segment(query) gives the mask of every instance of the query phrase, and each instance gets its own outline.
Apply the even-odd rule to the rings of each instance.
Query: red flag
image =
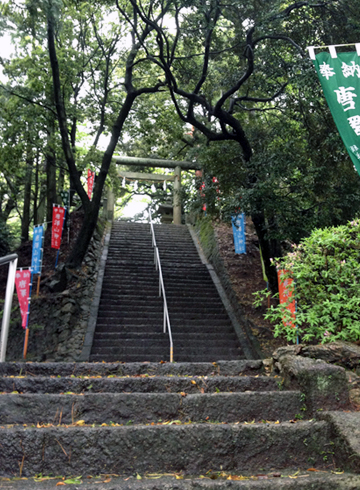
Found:
[[[20,306],[22,321],[22,327],[26,329],[27,323],[28,308],[29,302],[29,298],[30,282],[31,274],[30,270],[24,270],[20,269],[20,270],[16,272],[15,279],[15,284]]]
[[[92,172],[89,168],[88,170],[87,184],[88,186],[88,196],[91,201],[91,198],[93,189],[95,174],[95,172]]]
[[[287,303],[293,296],[293,292],[292,287],[293,283],[293,279],[289,277],[284,278],[282,277],[286,274],[290,272],[286,270],[278,270],[278,278],[279,294],[279,298],[280,304]],[[295,298],[291,302],[286,308],[290,311],[292,319],[295,321]],[[290,321],[286,322],[284,318],[283,322],[285,326],[289,326],[295,328],[294,322]]]
[[[52,228],[51,247],[57,249],[61,248],[60,247],[62,234],[64,217],[65,211],[65,207],[53,205],[53,211]]]

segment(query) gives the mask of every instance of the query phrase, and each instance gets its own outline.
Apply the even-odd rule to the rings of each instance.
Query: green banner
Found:
[[[336,53],[336,57],[332,57],[329,52],[322,52],[318,53],[313,61],[319,77],[324,93],[326,99],[339,132],[354,165],[360,175],[360,59],[356,52],[355,52]]]
[[[62,199],[65,206],[69,207],[70,203],[70,193],[71,192],[62,190],[61,192],[60,190],[60,195]]]

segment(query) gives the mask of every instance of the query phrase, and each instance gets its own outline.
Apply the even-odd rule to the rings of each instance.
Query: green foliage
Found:
[[[295,279],[287,288],[288,292],[295,295],[297,303],[296,322],[297,330],[287,323],[292,318],[286,307],[291,300],[286,303],[271,307],[265,317],[273,322],[277,322],[275,329],[275,337],[284,334],[289,341],[295,341],[298,332],[302,342],[320,341],[324,343],[338,340],[355,341],[360,339],[360,220],[357,219],[341,226],[314,230],[309,237],[301,241],[300,245],[293,245],[293,251],[287,254],[285,258],[275,260],[277,267],[287,271],[283,276],[283,280],[290,278]]]

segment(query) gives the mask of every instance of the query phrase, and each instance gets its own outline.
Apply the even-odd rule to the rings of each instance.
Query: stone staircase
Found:
[[[330,423],[323,420],[303,420],[304,401],[299,391],[281,391],[282,378],[266,376],[261,361],[239,361],[212,363],[25,363],[0,363],[0,489],[54,489],[62,485],[72,484],[69,488],[110,490],[131,489],[276,489],[360,489],[360,476],[343,473],[337,463],[337,449]]]
[[[150,234],[147,225],[115,223],[110,243],[91,358],[94,362],[62,363],[0,363],[0,490],[54,490],[60,487],[85,490],[275,490],[360,490],[360,476],[349,471],[360,471],[360,421],[357,413],[322,411],[322,407],[332,410],[348,408],[344,373],[342,368],[307,359],[280,357],[274,360],[285,377],[270,372],[269,364],[260,360],[246,360],[214,286],[194,247],[186,228],[162,225],[156,228],[173,329],[176,363],[164,362],[169,345],[167,337],[162,334],[162,301],[158,296],[158,278],[153,266]]]
[[[163,334],[163,300],[159,296],[159,282],[158,273],[155,269],[150,229],[148,224],[121,222],[114,222],[109,245],[95,332],[89,361],[121,361],[125,362],[150,361],[156,362],[169,360],[170,347],[168,334]],[[246,359],[227,313],[206,266],[202,263],[187,227],[163,224],[154,226],[161,262],[165,286],[174,346],[174,362],[204,362],[208,361]]]

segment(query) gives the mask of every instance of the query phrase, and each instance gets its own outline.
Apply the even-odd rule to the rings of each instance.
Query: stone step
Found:
[[[126,338],[129,339],[141,339],[147,332],[153,339],[157,338],[162,339],[165,334],[154,327],[152,330],[148,329],[141,332],[128,329],[126,330],[122,328],[120,332],[96,332],[94,336],[94,340],[107,340],[110,342]],[[172,331],[173,340],[180,343],[179,345],[184,342],[203,341],[204,337],[204,332],[190,332],[186,333],[177,331]],[[224,342],[222,332],[206,332],[206,339],[215,340],[218,342]],[[226,338],[237,344],[238,341],[235,333],[231,333]]]
[[[206,393],[259,391],[273,391],[278,389],[279,380],[265,376],[251,377],[246,376],[234,377],[221,376],[197,377],[172,376],[142,377],[118,377],[104,378],[87,377],[81,378],[64,376],[59,378],[53,377],[38,376],[36,377],[1,377],[0,382],[0,393],[11,393],[15,391],[22,393],[81,393],[86,392],[99,393],[165,393],[169,392],[176,393],[199,393],[200,389]]]
[[[95,337],[93,342],[92,353],[102,354],[102,352],[106,353],[123,354],[130,353],[130,349],[138,350],[139,353],[166,353],[170,344],[167,334],[163,334],[157,335],[149,332],[147,335],[129,336],[127,335],[122,338],[101,338]],[[230,352],[237,354],[240,348],[237,340],[225,339],[219,335],[214,338],[191,338],[184,336],[181,338],[173,334],[173,346],[175,353],[180,353],[185,352],[190,353],[207,354],[211,355],[217,352],[220,354],[226,354]]]
[[[111,301],[105,297],[100,301],[100,307],[106,308],[107,313],[116,312],[125,314],[129,309],[134,315],[140,314],[143,312],[150,314],[159,312],[163,312],[163,301],[160,297],[156,302],[152,301],[147,301],[146,298],[139,298],[139,300],[135,307],[132,303],[122,302],[122,303],[118,300]],[[169,314],[173,314],[177,316],[199,318],[219,317],[217,315],[226,315],[225,311],[222,305],[208,306],[200,304],[198,307],[193,306],[187,307],[183,305],[178,305],[175,301],[168,304],[169,310]]]
[[[170,340],[162,342],[152,342],[150,338],[149,341],[140,342],[131,340],[121,341],[118,345],[106,346],[100,346],[94,343],[93,349],[91,351],[91,355],[95,354],[102,357],[102,360],[111,359],[125,362],[129,362],[127,358],[128,354],[134,356],[138,354],[145,361],[148,355],[150,360],[154,355],[158,361],[165,360],[170,360]],[[243,353],[241,349],[235,345],[219,346],[216,341],[211,344],[200,342],[193,342],[192,344],[180,345],[174,345],[173,349],[174,353],[174,361],[177,362],[184,359],[184,357],[190,357],[193,361],[200,357],[209,361],[217,357],[221,359],[232,359],[231,355],[235,359],[243,357]]]
[[[69,363],[48,362],[44,363],[30,362],[8,362],[0,363],[0,376],[27,376],[31,377],[38,376],[106,376],[110,375],[125,376],[138,376],[143,374],[147,374],[165,376],[212,376],[216,375],[231,376],[236,376],[256,373],[254,374],[258,375],[263,373],[263,365],[261,360],[247,360],[245,361],[219,361],[215,364],[211,362],[196,363],[132,363],[128,364],[79,362]]]
[[[171,319],[170,323],[172,331],[176,332],[176,331],[185,333],[190,332],[201,332],[205,335],[212,332],[229,333],[234,331],[231,324],[230,320],[225,321],[223,320],[207,320],[205,324],[196,320],[188,320],[185,322],[182,320]],[[116,317],[107,320],[103,319],[98,319],[97,326],[99,332],[104,331],[104,327],[109,327],[109,332],[120,332],[123,328],[132,331],[139,331],[146,330],[147,326],[150,328],[157,328],[161,331],[163,327],[163,319],[154,319],[151,321],[144,322],[142,318],[130,318],[125,321],[120,320]]]
[[[257,470],[260,466],[263,472],[275,468],[308,468],[311,461],[311,467],[323,468],[324,464],[324,455],[329,453],[330,434],[328,423],[311,421],[293,424],[286,422],[278,424],[200,424],[162,425],[148,426],[144,425],[115,427],[86,427],[0,428],[0,437],[2,448],[0,455],[1,476],[11,476],[19,473],[19,461],[22,468],[22,477],[28,477],[36,474],[69,475],[97,475],[105,472],[109,474],[162,473],[182,471],[191,474],[202,474],[208,470],[241,472]]]
[[[116,362],[126,363],[141,362],[146,363],[150,362],[157,363],[170,361],[170,356],[169,349],[161,354],[154,355],[147,353],[144,354],[140,353],[128,353],[121,356],[121,359],[118,355],[94,354],[90,355],[89,361],[94,362],[105,362],[109,363]],[[199,362],[203,363],[215,361],[220,358],[222,361],[245,360],[246,356],[242,354],[238,355],[232,353],[228,354],[222,354],[217,351],[214,355],[194,353],[191,353],[187,352],[174,352],[173,357],[173,361],[177,363],[180,362]]]
[[[208,319],[217,320],[222,320],[226,321],[228,317],[226,313],[207,313],[198,311],[188,312],[185,311],[181,313],[177,313],[176,320],[179,321],[195,320],[204,322]],[[126,311],[124,310],[116,312],[116,320],[123,320],[131,318],[144,318],[152,319],[157,318],[162,315],[162,311],[154,311],[146,310],[146,308],[142,311],[139,306],[138,311],[130,310],[132,311]],[[104,318],[114,318],[114,312],[107,310],[99,310],[98,317],[99,319]]]
[[[152,284],[144,282],[138,281],[130,283],[121,283],[118,281],[112,281],[111,284],[108,280],[102,289],[103,293],[111,292],[115,293],[118,292],[124,294],[134,294],[135,291],[138,295],[144,293],[145,295],[159,292],[159,285],[157,281]],[[200,299],[211,295],[216,296],[215,288],[211,285],[207,286],[199,286],[187,287],[185,288],[180,284],[172,286],[165,284],[165,290],[166,296],[177,296],[198,298]]]
[[[358,490],[360,486],[360,476],[347,473],[341,474],[335,474],[325,469],[318,472],[308,472],[304,470],[296,471],[284,468],[265,472],[261,469],[250,472],[242,471],[237,473],[220,471],[216,472],[210,472],[204,475],[185,475],[174,472],[165,475],[148,472],[133,474],[124,474],[120,476],[103,474],[90,479],[79,477],[77,481],[82,482],[74,489],[89,490],[202,490],[226,490],[230,488],[236,490],[271,490],[275,489],[288,490]],[[14,478],[8,481],[2,481],[2,488],[12,490],[32,490],[38,487],[40,482],[42,490],[55,490],[57,484],[64,484],[65,477],[54,477],[50,479],[36,477],[25,479]]]
[[[146,291],[145,294],[140,295],[130,294],[126,295],[113,292],[108,292],[102,295],[101,299],[108,300],[110,304],[112,302],[120,303],[125,300],[127,304],[137,304],[140,298],[149,304],[155,304],[160,301],[163,304],[163,298],[159,296],[158,289],[151,292]],[[186,306],[199,305],[203,308],[209,306],[217,305],[221,308],[223,304],[220,298],[215,296],[206,296],[201,299],[192,297],[178,297],[174,295],[169,295],[167,298],[167,302],[169,306],[174,305],[181,305],[185,308]]]
[[[12,394],[0,395],[0,425],[11,424],[59,424],[70,424],[82,419],[87,424],[100,424],[113,422],[119,424],[125,424],[130,421],[135,424],[155,423],[168,420],[179,420],[183,422],[222,422],[233,423],[237,422],[286,421],[293,420],[297,414],[301,414],[301,406],[300,393],[295,391],[268,392],[228,393],[205,394],[200,391],[194,394],[160,393],[86,393],[82,395],[38,394]]]
[[[172,333],[190,334],[192,333],[204,336],[210,334],[217,334],[224,335],[233,334],[234,332],[230,321],[226,322],[218,322],[216,325],[214,321],[211,326],[206,321],[206,325],[202,325],[197,322],[189,325],[193,321],[186,322],[186,325],[182,322],[170,321]],[[138,333],[146,333],[150,331],[162,332],[163,327],[163,323],[162,319],[157,321],[149,322],[145,324],[139,319],[123,323],[119,321],[116,323],[114,319],[112,322],[98,321],[96,332],[120,332],[124,331]]]

